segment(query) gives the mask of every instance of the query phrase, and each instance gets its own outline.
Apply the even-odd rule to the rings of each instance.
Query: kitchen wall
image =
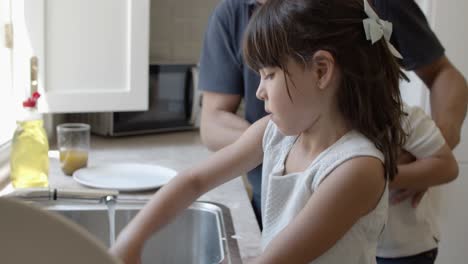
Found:
[[[177,1],[171,0],[151,0],[150,55],[150,64],[178,63],[197,63],[199,59],[204,34],[209,17],[213,10],[220,0],[181,0]]]
[[[462,135],[461,142],[455,150],[455,154],[459,164],[460,172],[457,180],[441,188],[441,193],[440,212],[439,216],[441,224],[441,234],[442,236],[437,264],[460,264],[467,263],[468,257],[468,228],[466,228],[468,220],[468,125],[465,119]],[[432,0],[432,8],[431,16],[434,29],[441,40],[446,49],[446,53],[450,60],[461,72],[468,79],[468,34],[466,28],[468,25],[468,18],[466,14],[468,11],[468,1],[450,0],[440,1]]]

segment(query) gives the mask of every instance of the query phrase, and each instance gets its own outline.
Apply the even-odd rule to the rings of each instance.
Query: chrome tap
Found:
[[[97,189],[68,189],[46,188],[19,188],[21,189],[16,189],[12,192],[4,196],[6,197],[17,198],[28,200],[36,201],[51,200],[81,200],[94,201],[102,203],[116,202],[119,192],[115,190]]]

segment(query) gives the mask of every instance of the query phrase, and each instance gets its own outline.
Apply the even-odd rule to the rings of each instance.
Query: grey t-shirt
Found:
[[[245,101],[245,114],[246,120],[252,123],[266,115],[263,102],[256,98],[255,93],[259,83],[259,76],[245,65],[242,58],[242,38],[250,17],[257,5],[255,0],[223,0],[217,7],[210,18],[204,41],[200,62],[199,86],[201,90],[223,93],[242,95]],[[424,15],[417,5],[413,0],[371,0],[381,18],[391,21],[394,29],[391,41],[404,57],[403,64],[409,71],[428,64],[444,55],[444,49],[438,39],[430,28]],[[259,202],[261,190],[261,168],[257,168],[249,173],[249,181],[253,184],[254,194],[254,203]]]
[[[201,90],[208,91],[231,94],[237,94],[243,96],[245,105],[245,116],[246,120],[252,123],[266,115],[264,108],[263,102],[257,99],[255,94],[260,80],[258,74],[253,71],[246,65],[244,65],[242,55],[242,37],[248,23],[250,17],[257,5],[255,0],[223,0],[216,8],[209,21],[204,40],[203,48],[200,61],[199,86]],[[248,173],[248,178],[253,188],[253,205],[255,213],[260,224],[261,176],[261,165]]]
[[[373,0],[372,2],[380,17],[393,23],[393,31],[391,39],[391,43],[397,48],[403,56],[403,65],[406,70],[414,70],[431,63],[444,55],[445,50],[433,31],[430,27],[426,18],[419,6],[412,0]]]
[[[248,66],[244,64],[242,56],[242,37],[248,23],[250,17],[257,5],[255,0],[224,0],[219,4],[210,18],[204,40],[203,49],[200,60],[199,86],[203,91],[208,91],[242,95],[245,101],[246,116],[246,120],[252,123],[266,115],[262,101],[258,100],[255,95],[260,80],[258,74],[251,70]]]

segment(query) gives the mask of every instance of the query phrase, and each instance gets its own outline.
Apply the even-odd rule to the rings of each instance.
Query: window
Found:
[[[7,48],[6,37],[6,25],[10,24],[11,18],[10,0],[0,0],[0,128],[0,191],[3,187],[9,174],[9,167],[7,165],[9,157],[10,141],[15,127],[14,112],[15,112],[13,96],[12,69],[12,55],[11,50]]]
[[[6,32],[11,20],[10,11],[10,0],[0,0],[0,128],[0,148],[10,141],[15,127],[15,109],[17,109],[15,105],[16,101],[14,99],[12,81],[12,58],[11,49],[7,48],[7,41]]]

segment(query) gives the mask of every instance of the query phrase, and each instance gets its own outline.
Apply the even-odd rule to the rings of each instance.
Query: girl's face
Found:
[[[307,67],[305,68],[292,60],[289,60],[287,66],[289,73],[287,78],[284,71],[277,67],[268,67],[260,69],[260,74],[261,80],[255,96],[265,102],[265,111],[271,113],[271,117],[282,133],[286,135],[297,135],[313,126],[316,121],[321,116],[324,109],[323,107],[327,100],[323,90],[317,85],[319,79],[315,69]],[[287,87],[289,88],[291,98],[288,96]]]

